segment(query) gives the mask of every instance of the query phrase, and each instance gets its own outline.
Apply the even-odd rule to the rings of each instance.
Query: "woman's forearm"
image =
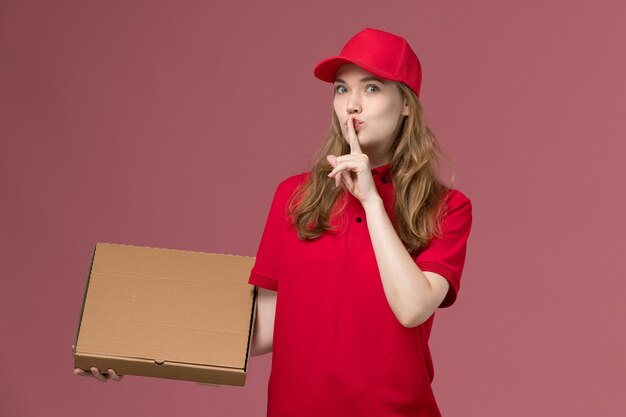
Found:
[[[391,308],[398,320],[406,327],[413,327],[419,325],[428,318],[426,314],[432,292],[430,284],[426,276],[419,268],[408,252],[398,236],[384,207],[382,199],[380,197],[364,205],[368,228],[385,294]]]

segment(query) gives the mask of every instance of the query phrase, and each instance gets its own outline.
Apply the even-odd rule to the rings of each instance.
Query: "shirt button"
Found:
[[[361,217],[357,217],[356,220],[359,224],[360,223],[362,222],[362,218]]]
[[[382,183],[386,183],[387,181],[386,177],[384,176],[381,178],[382,182]]]

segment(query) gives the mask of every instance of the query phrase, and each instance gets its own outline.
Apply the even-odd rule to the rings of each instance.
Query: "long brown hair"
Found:
[[[414,254],[417,250],[426,245],[431,238],[441,234],[441,220],[445,210],[443,203],[446,192],[451,188],[442,183],[438,176],[440,155],[447,156],[443,153],[433,132],[425,125],[423,109],[419,100],[413,91],[403,83],[397,82],[400,92],[409,105],[409,115],[402,118],[395,133],[396,138],[391,147],[392,156],[389,166],[395,193],[394,202],[395,230],[410,254]],[[341,187],[335,187],[335,181],[327,176],[333,168],[326,159],[326,155],[331,154],[339,156],[351,153],[349,145],[343,137],[338,118],[333,110],[330,132],[323,145],[313,157],[313,166],[307,180],[298,187],[289,200],[288,209],[299,239],[316,239],[329,230],[336,230],[331,223],[332,216],[341,212],[346,204],[348,191]]]

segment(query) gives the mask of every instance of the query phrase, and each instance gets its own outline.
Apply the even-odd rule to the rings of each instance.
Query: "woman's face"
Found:
[[[403,117],[409,114],[409,109],[396,83],[379,77],[352,63],[341,65],[336,74],[334,85],[334,110],[340,123],[344,138],[348,139],[347,120],[352,113],[359,122],[355,122],[355,128],[358,140],[363,152],[368,154],[369,158],[376,158],[377,162],[370,161],[376,163],[386,163],[390,154],[390,150],[394,139],[393,135]]]

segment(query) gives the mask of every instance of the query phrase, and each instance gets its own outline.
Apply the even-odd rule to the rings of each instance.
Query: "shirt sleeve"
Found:
[[[256,255],[255,263],[251,271],[248,283],[254,285],[265,288],[269,290],[278,291],[278,289],[281,273],[281,266],[283,251],[283,233],[286,223],[286,207],[282,197],[281,188],[280,184],[276,188],[267,218],[265,226]]]
[[[450,287],[447,294],[438,308],[450,307],[455,301],[460,288],[460,281],[466,256],[467,241],[470,233],[472,221],[472,203],[464,194],[457,190],[451,190],[446,197],[448,205],[441,226],[441,236],[432,238],[426,247],[415,258],[416,263],[422,271],[430,271],[441,275],[449,281]]]

